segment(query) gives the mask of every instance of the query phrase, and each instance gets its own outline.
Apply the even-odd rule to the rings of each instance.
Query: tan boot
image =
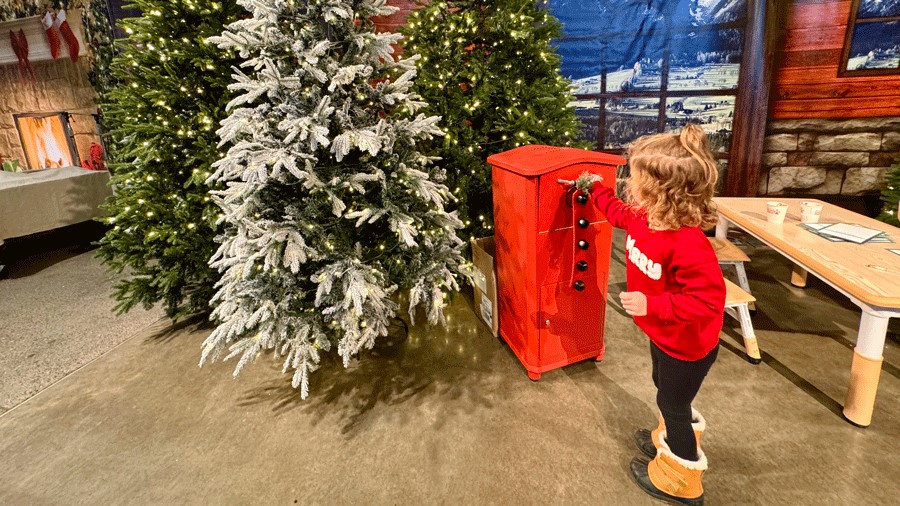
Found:
[[[682,504],[696,506],[703,504],[703,497],[702,476],[708,466],[705,454],[698,448],[698,461],[687,461],[673,454],[665,441],[665,430],[660,435],[660,446],[655,458],[649,461],[643,456],[635,457],[631,463],[632,476],[639,487],[653,497],[675,504]]]
[[[663,417],[660,416],[657,428],[652,431],[645,429],[639,429],[635,434],[635,441],[639,449],[646,455],[651,458],[656,456],[657,450],[660,446],[659,434],[665,431],[665,423]],[[705,431],[706,425],[706,420],[696,409],[692,408],[692,425],[697,443],[698,450],[700,448],[701,434]]]

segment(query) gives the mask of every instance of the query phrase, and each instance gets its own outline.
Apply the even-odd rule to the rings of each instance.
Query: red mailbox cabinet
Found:
[[[532,145],[518,148],[489,157],[492,173],[498,295],[499,333],[526,368],[529,379],[538,380],[543,372],[590,358],[601,360],[604,353],[604,327],[612,229],[606,218],[584,195],[558,180],[574,180],[585,171],[603,176],[603,185],[615,188],[616,167],[625,164],[623,157],[578,149]]]

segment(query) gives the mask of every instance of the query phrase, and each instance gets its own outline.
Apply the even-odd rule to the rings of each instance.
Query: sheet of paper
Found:
[[[887,250],[895,254],[900,255],[900,249],[889,249]]]
[[[818,230],[820,234],[838,238],[859,244],[864,243],[877,236],[883,233],[878,230],[869,228],[854,224],[838,223]]]

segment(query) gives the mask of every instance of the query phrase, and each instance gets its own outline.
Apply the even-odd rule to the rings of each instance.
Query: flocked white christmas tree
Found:
[[[445,293],[458,290],[457,279],[466,267],[457,233],[462,221],[443,208],[451,194],[441,182],[444,176],[417,149],[418,142],[441,133],[435,125],[439,118],[416,113],[425,104],[409,90],[416,71],[413,58],[394,61],[392,47],[400,35],[375,32],[369,18],[394,12],[383,0],[239,0],[252,16],[233,24],[213,43],[237,50],[245,60],[231,88],[236,94],[220,130],[223,145],[230,146],[227,155],[217,163],[209,182],[222,183],[227,189],[213,195],[222,209],[225,233],[211,264],[223,273],[214,302],[218,326],[205,342],[200,365],[227,350],[227,358],[240,357],[234,375],[263,352],[271,350],[283,360],[285,372],[293,370],[293,384],[307,397],[310,373],[316,369],[322,353],[336,347],[345,364],[386,332],[399,307],[395,295],[400,290],[409,290],[410,317],[421,304],[431,324],[442,322]]]

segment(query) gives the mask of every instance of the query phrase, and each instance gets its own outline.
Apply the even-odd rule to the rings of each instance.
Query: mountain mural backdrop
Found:
[[[727,152],[734,106],[734,95],[697,95],[702,90],[734,90],[737,86],[744,35],[743,31],[746,15],[746,0],[548,0],[548,7],[563,25],[563,36],[555,42],[562,59],[561,73],[573,81],[578,99],[574,105],[586,126],[582,134],[589,140],[598,139],[598,129],[603,128],[602,148],[622,148],[641,135],[659,132],[660,107],[665,115],[665,130],[676,130],[688,122],[699,123],[711,135],[716,149]],[[660,90],[664,65],[668,65],[667,98],[663,104],[659,97],[637,96],[633,92],[652,92]],[[599,115],[600,100],[583,97],[604,92],[625,95],[604,100],[605,114]]]

